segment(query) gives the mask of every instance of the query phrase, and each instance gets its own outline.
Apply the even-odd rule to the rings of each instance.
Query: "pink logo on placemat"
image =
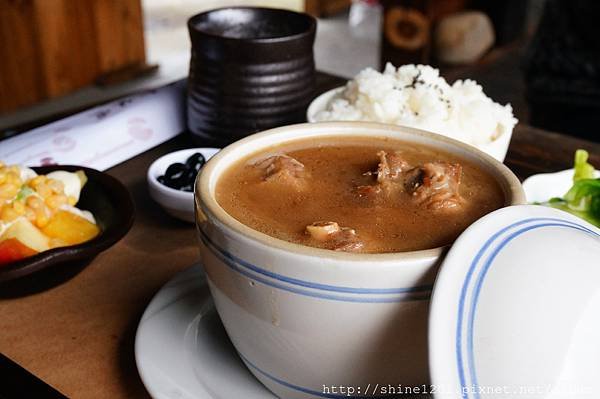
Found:
[[[53,131],[53,133],[57,134],[58,133],[62,133],[70,130],[71,128],[71,126],[58,126],[60,127],[56,127]]]
[[[55,160],[51,157],[45,157],[40,159],[40,164],[41,166],[45,166],[56,165],[57,164]]]
[[[65,152],[70,151],[75,148],[76,144],[75,140],[67,136],[63,135],[59,135],[52,140],[53,145],[57,151]]]
[[[128,134],[134,139],[142,141],[146,141],[150,139],[153,135],[152,129],[146,126],[146,119],[139,117],[133,117],[128,120]]]

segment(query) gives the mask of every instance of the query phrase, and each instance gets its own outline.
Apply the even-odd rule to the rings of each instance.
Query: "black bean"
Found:
[[[185,180],[187,184],[194,184],[196,177],[198,173],[196,170],[192,169],[188,169],[185,173]]]
[[[178,189],[181,185],[178,180],[173,180],[168,178],[164,175],[160,176],[157,179],[159,182],[160,183],[166,186],[171,188]]]
[[[165,180],[164,184],[168,187],[173,188],[178,190],[182,187],[183,183],[183,182],[179,180],[165,179]]]
[[[196,172],[200,170],[204,165],[206,161],[204,157],[201,153],[195,153],[189,157],[186,161],[186,166],[191,169],[194,169]]]
[[[186,169],[185,165],[181,163],[174,163],[170,165],[169,166],[164,174],[166,178],[171,180],[180,178],[184,173]]]
[[[174,163],[168,167],[165,173],[165,181],[167,186],[178,189],[182,187],[187,184],[188,179],[187,174],[188,169],[184,164],[180,163]]]
[[[194,153],[183,163],[174,163],[169,166],[163,176],[158,177],[158,181],[168,187],[183,191],[192,192],[197,175],[199,171],[204,165],[206,161],[204,157],[201,153]]]

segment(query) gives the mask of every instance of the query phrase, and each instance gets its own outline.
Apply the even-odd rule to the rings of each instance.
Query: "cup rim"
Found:
[[[227,213],[218,203],[211,188],[216,186],[216,181],[220,176],[213,176],[219,163],[252,142],[275,137],[254,150],[244,154],[244,156],[260,151],[271,146],[318,136],[328,137],[347,136],[350,131],[370,131],[378,130],[382,132],[388,131],[419,137],[442,144],[449,144],[467,153],[471,153],[473,158],[478,158],[480,162],[487,163],[490,168],[496,170],[494,176],[505,192],[507,206],[517,205],[526,203],[524,192],[519,180],[510,169],[489,155],[465,143],[437,134],[414,128],[370,122],[320,122],[316,123],[303,123],[275,128],[250,135],[227,146],[209,160],[202,170],[195,184],[194,199],[196,207],[196,221],[198,222],[198,208],[209,218],[213,218],[229,230],[249,240],[263,245],[299,255],[310,256],[346,262],[379,262],[437,258],[455,242],[445,246],[415,251],[380,253],[356,253],[336,251],[302,245],[276,238],[248,227]],[[322,133],[328,130],[335,130],[342,133]],[[232,165],[233,161],[223,167],[222,172]],[[291,132],[296,133],[291,137],[285,137]],[[361,136],[369,136],[366,132]]]
[[[271,44],[291,41],[315,34],[317,22],[315,18],[307,13],[278,8],[243,6],[231,6],[229,7],[221,7],[208,10],[194,15],[188,19],[187,26],[191,36],[196,34],[211,38],[234,43],[244,43]],[[306,30],[295,34],[277,37],[261,38],[243,38],[227,37],[201,30],[194,25],[195,21],[211,13],[219,12],[224,10],[253,10],[275,12],[302,17],[308,20],[310,26]]]

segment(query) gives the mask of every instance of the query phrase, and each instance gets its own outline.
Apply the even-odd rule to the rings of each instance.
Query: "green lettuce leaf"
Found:
[[[593,224],[600,228],[600,179],[595,179],[595,169],[588,161],[589,154],[584,150],[576,150],[575,155],[573,185],[563,198],[552,198],[541,205],[543,205],[563,210],[575,215]]]
[[[578,149],[575,153],[574,168],[574,172],[573,181],[576,182],[583,179],[593,179],[595,172],[594,166],[587,162],[589,157],[588,152],[582,149]]]
[[[565,194],[564,198],[570,209],[583,212],[588,212],[600,218],[600,179],[583,179],[575,182],[569,191]]]

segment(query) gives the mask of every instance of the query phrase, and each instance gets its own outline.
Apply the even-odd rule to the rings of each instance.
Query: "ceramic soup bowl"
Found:
[[[242,360],[261,382],[281,398],[298,398],[327,397],[345,387],[353,389],[354,395],[367,395],[376,385],[418,385],[428,382],[427,345],[427,321],[430,293],[445,247],[404,253],[358,254],[332,251],[299,245],[276,239],[245,226],[224,211],[215,200],[215,188],[222,173],[241,158],[272,146],[294,140],[327,136],[369,136],[388,137],[441,149],[473,162],[493,175],[503,188],[506,206],[524,203],[524,193],[518,179],[508,168],[484,153],[452,139],[414,129],[380,124],[332,122],[294,125],[270,130],[247,137],[225,148],[207,163],[196,183],[195,205],[201,256],[215,304],[227,332]]]

